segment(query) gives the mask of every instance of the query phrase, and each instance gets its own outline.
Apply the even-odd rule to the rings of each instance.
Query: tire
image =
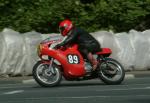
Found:
[[[109,85],[114,85],[121,84],[124,79],[125,75],[125,72],[123,66],[117,61],[111,58],[105,58],[105,61],[100,64],[99,69],[99,73],[98,71],[99,77],[104,83],[105,83]],[[117,74],[119,72],[121,73],[118,75]],[[120,77],[117,78],[117,76],[120,76]],[[113,66],[110,66],[111,65]]]
[[[50,65],[46,64],[45,64],[40,61],[39,61],[34,65],[32,73],[33,75],[33,77],[38,84],[43,87],[51,87],[59,85],[61,81],[62,77],[61,71],[60,71],[59,67],[55,64],[53,62],[53,68],[55,72],[55,74],[51,74],[53,73],[49,71],[48,66]],[[41,71],[39,71],[40,69],[41,67]],[[39,73],[40,72],[42,73]]]

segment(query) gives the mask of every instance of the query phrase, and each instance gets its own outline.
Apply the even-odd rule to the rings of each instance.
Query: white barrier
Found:
[[[32,72],[32,68],[35,63],[38,59],[36,50],[37,46],[41,41],[47,37],[51,36],[49,35],[43,35],[39,33],[35,32],[30,32],[22,34],[10,29],[4,29],[0,34],[0,75],[14,75],[12,76],[19,75],[30,75]],[[101,43],[102,47],[107,47],[111,48],[113,52],[111,56],[119,61],[125,68],[125,70],[146,70],[150,68],[150,63],[149,65],[150,57],[150,47],[149,49],[150,43],[150,30],[145,30],[147,31],[140,32],[133,30],[132,30],[128,32],[130,33],[118,33],[114,34],[113,32],[102,31],[91,33],[97,40]]]
[[[147,30],[143,32],[139,32],[134,30],[130,30],[129,33],[124,33],[126,32],[120,33],[116,33],[116,34],[109,32],[99,32],[93,33],[94,37],[96,37],[102,45],[102,47],[110,47],[113,51],[112,57],[118,60],[125,68],[125,70],[146,70],[150,68],[150,63],[149,65],[150,57],[150,47],[149,49],[150,43],[150,30]]]

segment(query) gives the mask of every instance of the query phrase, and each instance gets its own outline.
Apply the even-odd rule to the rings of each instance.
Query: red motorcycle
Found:
[[[109,57],[112,52],[111,49],[107,48],[102,48],[102,51],[96,53],[94,56],[100,63],[98,66],[97,70],[93,72],[92,70],[92,66],[90,65],[89,61],[83,58],[78,50],[78,46],[77,44],[73,45],[68,45],[64,47],[62,47],[58,49],[53,49],[51,46],[59,41],[60,40],[52,40],[48,38],[40,43],[39,46],[38,51],[38,55],[40,58],[40,60],[34,65],[33,70],[33,77],[38,84],[45,87],[50,87],[58,85],[61,81],[63,76],[65,79],[66,80],[71,81],[75,80],[79,81],[80,80],[87,80],[91,79],[100,78],[104,83],[109,84],[119,84],[123,81],[125,76],[125,72],[123,66],[117,61]]]

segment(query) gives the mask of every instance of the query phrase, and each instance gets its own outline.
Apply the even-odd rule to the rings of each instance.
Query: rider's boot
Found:
[[[95,71],[98,65],[98,61],[93,57],[92,53],[89,53],[87,57],[88,57],[88,59],[90,62],[92,66],[93,70],[94,71]]]

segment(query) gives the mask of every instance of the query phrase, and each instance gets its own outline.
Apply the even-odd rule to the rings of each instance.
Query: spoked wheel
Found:
[[[107,84],[113,84],[111,85],[115,84],[119,84],[123,81],[125,76],[125,72],[123,66],[117,61],[111,58],[106,58],[106,61],[101,63],[99,70],[99,76],[102,81]]]
[[[50,87],[55,86],[59,84],[62,78],[62,76],[61,72],[59,68],[56,64],[53,64],[52,69],[53,67],[53,72],[49,69],[49,65],[47,64],[45,64],[40,61],[39,61],[34,65],[33,70],[33,77],[38,84],[45,87]]]

